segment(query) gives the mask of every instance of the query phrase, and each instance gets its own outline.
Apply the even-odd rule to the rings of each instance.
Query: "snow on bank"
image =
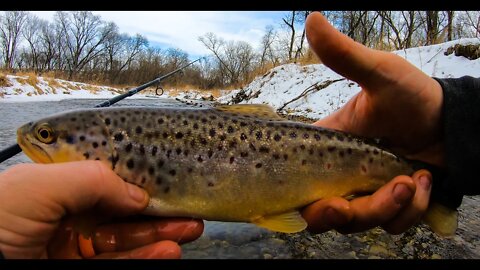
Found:
[[[304,116],[314,119],[318,119],[326,116],[339,108],[362,89],[355,82],[345,79],[322,64],[317,64],[302,66],[294,64],[288,64],[274,68],[262,76],[257,78],[243,89],[236,90],[222,97],[218,101],[231,104],[233,99],[240,91],[245,99],[240,104],[264,103],[291,114]],[[468,75],[475,77],[480,77],[480,59],[470,60],[464,57],[444,54],[448,48],[458,44],[480,44],[480,39],[462,39],[436,45],[413,48],[392,52],[404,58],[431,77],[450,78]],[[305,90],[310,91],[304,97],[300,97]]]
[[[109,99],[120,94],[125,93],[131,89],[119,89],[106,86],[101,86],[52,78],[38,77],[34,75],[19,76],[15,75],[5,75],[0,82],[0,102],[21,102],[44,101],[55,101],[67,99]],[[182,100],[193,100],[206,99],[210,98],[211,93],[203,91],[193,90],[182,91],[165,89],[165,93],[160,96],[155,96],[155,88],[151,89],[146,89],[141,92],[134,95],[128,98],[146,99],[144,98],[161,98],[172,99],[176,98]]]

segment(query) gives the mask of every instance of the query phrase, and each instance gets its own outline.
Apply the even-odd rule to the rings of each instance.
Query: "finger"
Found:
[[[98,161],[81,161],[77,162],[73,162],[54,164],[24,164],[29,167],[18,172],[25,174],[25,178],[30,180],[28,187],[31,191],[36,191],[31,195],[36,197],[38,202],[42,202],[48,205],[47,209],[55,209],[59,218],[68,212],[74,214],[92,208],[108,213],[113,213],[117,215],[126,215],[139,212],[147,206],[149,198],[145,190],[124,181],[104,164]],[[33,170],[38,177],[32,177],[31,173]]]
[[[92,258],[99,259],[181,259],[181,249],[179,245],[175,242],[169,240],[165,240],[152,244],[142,247],[128,251],[119,252],[103,253],[98,255]]]
[[[352,220],[353,216],[353,212],[351,211],[350,206],[348,201],[340,197],[334,197],[320,200],[308,206],[302,210],[302,215],[308,224],[307,230],[313,233],[322,233],[328,231],[337,227],[343,226]]]
[[[426,75],[415,67],[402,58],[394,54],[380,51],[368,48],[338,31],[318,12],[312,12],[306,20],[306,36],[311,47],[324,64],[343,76],[357,82],[367,91],[376,91],[382,89],[389,89],[388,85],[392,84],[396,84],[400,81],[408,81],[414,78],[408,77],[412,75],[417,79],[425,79]],[[415,80],[417,84],[423,82],[424,80]]]
[[[423,215],[426,211],[428,207],[431,190],[431,182],[432,176],[427,170],[421,170],[414,173],[412,177],[416,185],[416,191],[413,199],[411,204],[410,204],[404,209],[392,220],[381,226],[387,231],[392,234],[399,234],[405,231],[409,228],[418,223]]]
[[[73,223],[70,219],[61,223],[59,227],[51,239],[47,246],[47,250],[48,258],[55,259],[81,259],[78,248],[78,235],[75,231],[73,227]]]
[[[383,186],[372,195],[358,198],[350,201],[350,207],[352,210],[354,218],[346,225],[336,230],[342,233],[351,233],[363,231],[382,225],[394,217],[407,205],[411,202],[415,193],[416,187],[412,178],[404,175],[395,177],[391,182]]]
[[[203,221],[181,218],[171,218],[165,219],[132,223],[120,223],[103,225],[96,228],[92,240],[94,249],[96,253],[113,252],[130,250],[136,248],[157,242],[163,240],[170,240],[180,243],[184,243],[192,241],[196,239],[202,234],[204,227]]]

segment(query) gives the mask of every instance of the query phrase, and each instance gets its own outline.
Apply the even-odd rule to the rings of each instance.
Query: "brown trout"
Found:
[[[60,114],[26,124],[17,130],[17,140],[22,149],[34,162],[51,163],[85,160],[99,160],[105,163],[124,180],[145,188],[152,198],[144,213],[150,215],[188,217],[220,221],[249,222],[274,231],[291,233],[303,230],[308,226],[299,213],[299,209],[319,199],[335,196],[348,197],[357,194],[372,193],[397,175],[411,175],[414,171],[412,165],[405,159],[352,135],[303,123],[288,121],[278,116],[272,108],[266,105],[224,105],[211,108],[181,108],[121,107],[78,110]],[[457,219],[456,212],[432,203],[426,220],[433,230],[442,235],[452,234],[456,229]]]

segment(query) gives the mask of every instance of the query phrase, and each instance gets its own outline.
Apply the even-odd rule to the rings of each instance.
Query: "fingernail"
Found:
[[[128,192],[131,198],[136,201],[139,202],[143,202],[145,199],[146,194],[145,191],[138,187],[131,184],[128,184],[127,186]]]
[[[419,177],[420,184],[424,190],[429,190],[431,185],[431,181],[430,177],[427,176],[427,175],[423,175]]]
[[[330,225],[336,226],[343,225],[348,221],[346,217],[338,212],[338,211],[332,208],[328,208],[325,212],[327,220],[327,223]]]
[[[404,184],[398,184],[394,187],[393,191],[393,195],[395,202],[402,205],[403,204],[410,200],[413,195],[413,192]]]

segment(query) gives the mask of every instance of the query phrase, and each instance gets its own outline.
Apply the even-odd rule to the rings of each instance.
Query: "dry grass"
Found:
[[[39,82],[37,76],[32,72],[31,72],[22,73],[26,75],[20,75],[22,76],[26,76],[26,78],[18,78],[17,81],[22,84],[26,84],[30,85],[35,88],[35,94],[39,94],[40,95],[45,94],[43,90],[37,85]]]
[[[0,74],[0,87],[8,87],[12,86],[7,78],[5,74],[1,73]]]

